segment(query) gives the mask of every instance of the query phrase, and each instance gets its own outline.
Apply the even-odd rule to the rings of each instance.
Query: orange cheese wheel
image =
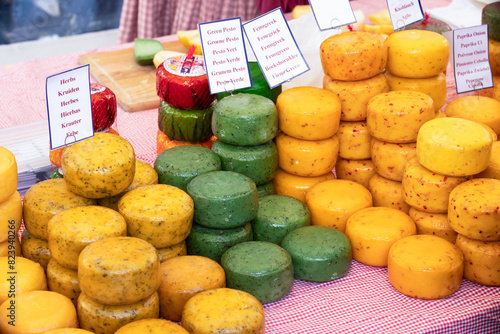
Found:
[[[373,206],[371,193],[364,187],[360,184],[349,180],[328,180],[317,184],[310,189],[306,195],[306,204],[310,210],[312,221],[312,225],[320,225],[334,228],[344,233],[346,223],[349,217],[354,213],[362,209]]]
[[[61,265],[53,258],[49,262],[47,269],[47,281],[49,290],[57,292],[69,298],[73,303],[76,307],[78,298],[81,292],[79,285],[78,274],[77,270],[70,269],[65,267]]]
[[[25,229],[22,233],[21,239],[21,243],[22,255],[26,258],[40,264],[45,271],[51,258],[51,256],[47,241],[37,238],[33,236]]]
[[[21,196],[18,191],[14,191],[13,193],[2,202],[0,204],[0,221],[2,222],[0,225],[0,243],[7,241],[7,240],[11,234],[17,234],[20,228],[22,220],[22,201]]]
[[[480,173],[475,175],[475,178],[489,178],[500,179],[500,142],[496,141],[495,140],[492,144],[491,155],[488,166],[485,170]]]
[[[17,234],[17,233],[5,241],[0,243],[0,257],[5,257],[11,255],[11,256],[15,255],[16,257],[21,255],[21,247],[18,235]]]
[[[144,319],[142,320],[138,320],[128,324],[118,329],[114,334],[141,334],[145,333],[152,334],[190,334],[183,327],[177,324],[167,320],[161,319]]]
[[[407,213],[410,211],[410,206],[404,201],[402,193],[402,183],[398,181],[395,181],[385,178],[376,172],[370,179],[368,189],[372,195],[373,201],[373,206],[378,207],[384,207],[393,208],[401,211]]]
[[[17,164],[16,159],[13,153],[4,147],[0,146],[0,183],[2,186],[2,191],[0,194],[0,203],[6,200],[16,191],[18,183]]]
[[[14,257],[7,256],[5,257],[0,257],[0,304],[7,300],[14,291],[16,296],[28,291],[41,290],[47,290],[47,283],[45,273],[42,267],[37,263],[23,257]],[[17,274],[9,274],[14,271]]]
[[[160,262],[163,262],[171,258],[179,256],[187,255],[187,251],[186,242],[184,239],[183,241],[177,244],[167,247],[161,248],[157,248],[157,249],[159,256]]]
[[[61,329],[50,330],[45,332],[43,333],[45,334],[90,334],[94,333],[83,329],[77,328],[63,328]]]
[[[314,87],[302,86],[304,87],[294,87],[286,90],[279,95],[276,101],[276,105],[278,112],[279,127],[282,132],[288,135],[299,139],[314,140],[322,140],[332,137],[337,131],[339,124],[341,108],[341,104],[340,99],[328,90]]]
[[[369,182],[372,176],[376,173],[374,164],[371,159],[361,160],[352,160],[338,158],[335,170],[338,179],[350,180],[358,183],[362,185],[366,188],[370,187],[369,186]]]
[[[323,181],[335,179],[335,175],[330,171],[323,175],[318,176],[314,177],[306,177],[294,175],[286,172],[278,168],[278,169],[273,180],[273,182],[276,194],[280,195],[284,195],[296,198],[305,204],[305,197],[308,190],[315,185]]]
[[[457,237],[457,233],[451,227],[449,222],[447,213],[429,213],[415,209],[416,208],[412,208],[408,211],[410,216],[414,221],[417,228],[417,234],[435,235],[444,239],[454,244]]]
[[[339,128],[336,134],[339,140],[339,151],[338,155],[340,158],[352,160],[363,160],[371,158],[371,147],[370,143],[372,138],[368,130],[367,124],[363,120],[358,122],[340,122]]]
[[[412,159],[416,156],[416,144],[415,142],[400,144],[384,142],[373,138],[371,142],[371,150],[372,160],[375,166],[377,173],[386,178],[395,181],[402,181],[405,167],[408,161]]]
[[[446,106],[445,111],[448,117],[454,117],[467,119],[479,123],[483,123],[490,127],[498,136],[500,133],[500,101],[495,100],[495,99],[483,96],[475,96],[465,96],[457,98],[452,101]]]
[[[489,58],[492,75],[496,76],[500,75],[500,41],[496,41],[490,38],[489,41]]]
[[[188,142],[171,140],[160,130],[158,130],[157,135],[157,153],[158,155],[167,149],[179,146],[190,145],[200,146],[205,147],[211,149],[213,143],[218,138],[215,136],[213,136],[209,139],[203,142],[192,143]]]
[[[484,96],[492,98],[495,98],[495,89],[498,85],[500,87],[499,85],[500,81],[500,75],[493,75],[493,87],[479,90],[477,93],[480,96]],[[498,96],[499,97],[500,97],[498,94],[496,99],[499,100]],[[499,93],[500,91],[500,90],[496,89],[498,90]]]

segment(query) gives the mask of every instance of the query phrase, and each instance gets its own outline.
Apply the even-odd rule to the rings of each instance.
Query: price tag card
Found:
[[[321,0],[309,0],[310,5],[317,23],[320,30],[324,30],[336,28],[347,25],[352,24],[357,22],[349,0],[339,0],[335,1]]]
[[[199,30],[202,43],[203,54],[211,93],[214,94],[227,91],[231,91],[252,86],[241,25],[241,18],[228,19],[204,23],[199,24]]]
[[[489,61],[488,36],[488,25],[483,25],[453,30],[453,60],[456,88],[457,94],[493,87],[493,82],[491,69]]]
[[[46,82],[46,95],[49,127],[50,147],[53,150],[94,136],[90,87],[90,66],[86,65],[71,70],[47,77]]]
[[[394,31],[400,30],[407,26],[425,19],[425,16],[421,4],[419,0],[387,0],[387,4],[392,24]]]
[[[243,24],[243,29],[250,45],[255,55],[261,69],[270,87],[273,88],[282,84],[308,71],[309,67],[300,51],[282,12],[281,8],[280,7]]]

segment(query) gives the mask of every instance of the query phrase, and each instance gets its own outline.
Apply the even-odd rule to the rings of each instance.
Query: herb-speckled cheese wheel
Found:
[[[411,297],[423,299],[436,299],[443,298],[452,294],[459,288],[462,280],[464,267],[464,258],[461,252],[456,246],[440,237],[429,235],[414,235],[403,238],[394,243],[389,252],[388,261],[388,271],[390,283],[399,291],[404,294]]]
[[[115,334],[143,334],[147,333],[152,334],[190,334],[183,327],[177,324],[167,320],[161,319],[144,319],[142,320],[138,320],[128,324],[120,328]]]
[[[278,167],[278,153],[276,144],[272,141],[259,145],[245,146],[231,145],[217,139],[213,144],[212,149],[220,158],[222,163],[222,170],[236,172],[247,176],[251,179],[258,185],[266,183],[272,180]]]
[[[496,141],[492,142],[492,147],[490,160],[488,166],[485,170],[480,173],[475,175],[474,177],[477,178],[489,178],[500,179],[500,142]]]
[[[350,180],[358,183],[364,186],[365,188],[369,188],[369,181],[374,174],[376,173],[375,166],[371,159],[361,160],[352,160],[338,158],[335,170],[338,179]]]
[[[483,96],[465,96],[454,99],[446,106],[445,111],[448,117],[452,117],[468,119],[476,122],[485,124],[488,126],[498,135],[500,134],[500,101],[495,100],[495,99]]]
[[[11,233],[11,235],[10,239],[0,243],[0,257],[11,256],[15,254],[16,257],[21,256],[22,252],[19,238],[17,233],[13,235]]]
[[[371,142],[371,148],[372,160],[375,166],[376,172],[385,178],[395,181],[402,181],[405,167],[408,161],[412,159],[416,156],[416,142],[406,143],[401,144],[384,142],[373,138]]]
[[[435,118],[435,113],[433,101],[431,97],[421,92],[408,90],[403,90],[399,91],[393,91],[377,95],[371,99],[367,106],[367,121],[368,129],[371,135],[378,140],[393,143],[406,143],[415,142],[420,128],[426,122]]]
[[[500,3],[496,2],[492,2],[494,3],[490,3],[483,7],[482,11],[481,20],[481,24],[488,24],[488,37],[493,40],[500,41]]]
[[[183,241],[177,244],[167,247],[161,248],[157,248],[157,249],[159,256],[160,262],[163,262],[171,258],[178,256],[187,255],[187,249],[186,242],[184,239]]]
[[[447,39],[442,35],[433,31],[421,30],[404,30],[389,35],[385,41],[388,51],[386,68],[388,72],[401,77],[410,78],[427,78],[438,75],[446,70],[450,51]]]
[[[157,251],[151,244],[141,239],[130,237],[109,237],[90,244],[80,253],[78,269],[78,276],[82,292],[93,298],[97,302],[108,305],[119,305],[132,304],[149,297],[156,291],[160,283],[159,258]]]
[[[288,135],[299,139],[312,140],[322,140],[333,136],[337,131],[339,123],[341,110],[341,101],[335,94],[325,89],[303,86],[305,87],[294,87],[286,90],[279,95],[276,103],[279,119],[279,129]]]
[[[341,112],[340,121],[362,121],[366,119],[367,110],[366,109],[369,100],[376,95],[390,91],[387,80],[383,73],[381,73],[370,78],[363,80],[352,81],[334,80],[328,76],[324,76],[323,81],[323,88],[332,92],[340,98],[341,102]]]
[[[81,292],[79,285],[78,274],[77,270],[70,269],[63,266],[59,264],[56,260],[52,258],[49,262],[47,269],[47,281],[49,290],[57,292],[71,299],[76,308],[78,298]]]
[[[0,204],[0,222],[2,222],[0,225],[0,242],[5,242],[9,238],[9,234],[13,232],[17,233],[20,229],[21,223],[23,217],[22,213],[22,201],[21,196],[18,191],[14,191],[13,193],[2,202]],[[14,231],[12,231],[12,226],[14,226]]]
[[[135,154],[132,145],[125,139],[120,136],[109,133],[95,133],[93,137],[76,143],[68,147],[63,151],[62,158],[62,167],[64,178],[70,190],[76,194],[88,198],[100,198],[109,197],[120,194],[128,188],[133,180],[135,172]]]
[[[212,129],[215,136],[223,142],[234,145],[246,146],[263,144],[274,138],[278,130],[278,113],[275,105],[271,99],[258,95],[241,93],[224,98],[215,105],[212,120]]]
[[[160,313],[161,317],[176,322],[180,321],[183,308],[189,298],[202,291],[211,289],[224,288],[226,285],[224,269],[216,262],[206,257],[200,256],[187,255],[174,258],[164,262],[160,265],[161,279],[161,283],[158,292],[160,300]]]
[[[22,253],[23,257],[38,263],[46,270],[48,264],[51,258],[51,256],[47,241],[37,238],[36,238],[29,233],[27,229],[22,232],[21,241],[21,245]]]
[[[264,196],[277,194],[275,189],[273,180],[272,180],[268,182],[263,184],[257,185],[257,190],[259,199],[260,198]]]
[[[129,236],[140,238],[147,241],[157,248],[162,248],[171,246],[182,242],[188,235],[191,229],[193,219],[194,209],[193,201],[187,193],[176,187],[162,184],[139,187],[126,193],[120,200],[118,206],[120,214],[125,218],[127,225],[127,231]]]
[[[381,35],[372,32],[356,31],[351,31],[333,35],[324,40],[320,46],[320,55],[323,71],[327,75],[336,80],[352,81],[368,79],[382,73],[386,66],[387,60],[387,48]]]
[[[305,199],[307,191],[312,187],[317,184],[324,181],[329,180],[335,179],[335,174],[330,171],[323,175],[318,176],[314,177],[306,177],[294,175],[286,172],[278,168],[275,176],[273,180],[274,186],[277,194],[282,195],[293,197],[305,203]]]
[[[97,206],[81,206],[68,209],[57,214],[49,221],[48,228],[48,244],[51,255],[59,264],[70,269],[78,270],[78,258],[80,253],[85,247],[91,243],[104,238],[115,236],[127,236],[127,224],[122,216],[114,210],[108,208]]]
[[[350,242],[346,235],[337,230],[323,226],[306,226],[297,229],[291,232],[283,238],[282,247],[291,254],[294,271],[294,277],[300,279],[318,282],[327,282],[344,276],[349,271],[352,260],[352,250]]]
[[[247,241],[236,245],[232,247],[224,253],[221,259],[221,264],[225,271],[226,275],[226,283],[227,287],[244,291],[250,293],[262,303],[267,303],[276,301],[286,296],[291,290],[293,283],[294,276],[292,261],[290,254],[279,246],[273,243],[262,241]]]
[[[373,202],[373,207],[387,207],[396,209],[406,213],[408,213],[411,207],[404,201],[402,191],[402,183],[398,181],[395,181],[385,178],[376,172],[370,179],[368,188],[372,194]]]
[[[492,75],[496,76],[500,75],[500,41],[496,41],[492,39],[489,39],[489,44],[488,42],[489,50],[489,56],[490,66],[492,73]]]
[[[5,257],[0,257],[0,304],[9,298],[9,289],[12,293],[11,284],[15,284],[15,293],[17,298],[22,293],[35,290],[47,290],[47,285],[45,273],[40,264],[22,257],[16,257],[12,268],[12,259],[7,256]],[[15,278],[14,280],[10,280],[12,276],[11,272],[16,272]]]
[[[16,159],[13,153],[7,149],[0,146],[0,184],[2,184],[2,191],[0,194],[0,203],[8,199],[16,190],[18,185],[18,181],[17,164]]]
[[[340,158],[352,160],[362,160],[371,158],[371,149],[370,144],[372,138],[367,127],[367,123],[363,121],[357,122],[346,122],[342,121],[336,134],[339,140],[339,151],[338,155]]]
[[[264,334],[265,327],[264,310],[262,304],[253,296],[246,292],[235,289],[227,288],[221,288],[200,292],[188,300],[182,313],[181,324],[190,334],[230,333],[251,334]],[[231,316],[227,317],[229,311]]]
[[[469,120],[457,118],[447,117],[432,120],[423,125],[418,134],[417,145],[417,159],[424,167],[436,173],[451,176],[467,176],[476,174],[486,169],[490,160],[492,141],[490,134],[484,127],[477,123]]]
[[[31,235],[39,239],[48,240],[47,226],[50,219],[57,213],[73,207],[85,205],[96,205],[95,199],[89,199],[75,194],[69,190],[67,184],[62,177],[57,179],[50,179],[39,182],[33,185],[25,194],[23,202],[23,217],[25,226]]]
[[[434,235],[442,238],[454,244],[457,237],[457,233],[451,227],[449,222],[447,213],[435,214],[437,213],[429,213],[415,209],[416,208],[412,208],[408,211],[410,216],[414,221],[417,228],[417,234],[421,234]]]
[[[255,183],[245,175],[229,171],[216,171],[203,174],[195,178],[188,184],[187,191],[194,201],[194,222],[200,225],[211,228],[233,228],[242,226],[256,217],[258,209],[258,197]]]

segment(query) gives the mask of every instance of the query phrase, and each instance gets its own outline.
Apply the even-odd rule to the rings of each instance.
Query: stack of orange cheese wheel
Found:
[[[18,232],[21,226],[22,216],[22,203],[21,196],[17,190],[18,181],[17,166],[16,158],[13,153],[4,147],[0,147],[0,183],[2,186],[2,192],[0,195],[0,216],[2,223],[0,227],[0,256],[17,255],[21,255],[21,248],[19,242]]]

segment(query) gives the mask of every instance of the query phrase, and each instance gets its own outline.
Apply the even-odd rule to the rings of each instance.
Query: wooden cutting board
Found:
[[[124,111],[130,112],[158,108],[160,104],[160,100],[156,93],[156,70],[154,65],[142,66],[136,63],[133,56],[133,48],[81,55],[78,62],[83,65],[90,64],[90,72],[95,81],[111,89],[115,94],[117,98],[117,102]],[[188,52],[179,41],[163,42],[164,50],[181,52],[183,53]]]

